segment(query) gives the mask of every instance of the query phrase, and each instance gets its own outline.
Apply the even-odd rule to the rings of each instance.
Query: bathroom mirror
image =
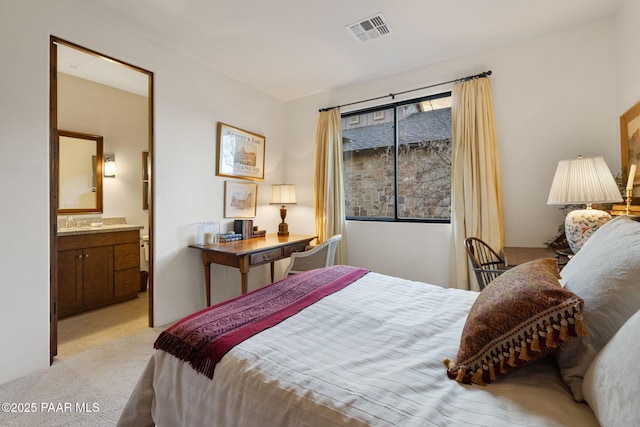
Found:
[[[59,192],[58,214],[87,213],[99,213],[103,212],[102,179],[103,147],[103,137],[70,131],[58,130],[58,178]]]

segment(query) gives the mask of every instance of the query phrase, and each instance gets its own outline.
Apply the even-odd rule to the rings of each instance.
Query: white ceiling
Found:
[[[67,0],[73,6],[229,76],[278,99],[286,101],[403,71],[612,15],[624,0],[134,0]],[[350,24],[378,13],[383,14],[392,30],[391,35],[362,44],[345,27]]]

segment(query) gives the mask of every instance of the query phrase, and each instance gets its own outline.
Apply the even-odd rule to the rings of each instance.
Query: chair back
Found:
[[[334,265],[335,255],[338,244],[343,235],[335,235],[309,250],[302,252],[298,252],[291,254],[291,260],[289,265],[284,272],[284,277],[292,274],[317,268],[326,267]]]
[[[474,237],[470,237],[464,240],[466,250],[474,272],[481,290],[485,288],[492,280],[507,270],[505,263],[498,253],[485,242],[480,239]]]
[[[343,235],[339,234],[331,237],[324,242],[328,244],[328,248],[327,258],[325,266],[333,266],[335,261],[335,255],[337,248],[337,246]]]

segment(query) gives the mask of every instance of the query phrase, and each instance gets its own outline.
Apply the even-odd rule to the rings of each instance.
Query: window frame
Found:
[[[341,119],[349,119],[353,116],[392,109],[393,113],[394,139],[393,143],[394,149],[394,160],[393,164],[394,170],[394,217],[357,217],[345,215],[347,221],[383,222],[398,223],[432,223],[451,224],[451,218],[447,219],[439,218],[403,218],[398,216],[399,168],[399,146],[398,142],[399,138],[397,121],[398,117],[397,111],[398,107],[409,104],[413,104],[452,96],[452,91],[448,91],[439,93],[402,101],[395,102],[378,106],[372,107],[341,113]]]

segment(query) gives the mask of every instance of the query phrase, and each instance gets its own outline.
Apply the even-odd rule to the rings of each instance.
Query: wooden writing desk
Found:
[[[210,265],[213,263],[238,268],[241,274],[242,288],[242,294],[247,293],[249,269],[254,266],[271,263],[271,281],[274,282],[274,262],[281,259],[288,258],[292,253],[304,251],[306,247],[316,236],[297,235],[279,236],[274,233],[262,237],[207,245],[190,245],[189,247],[201,250],[205,276],[205,286],[207,306],[210,306],[211,298],[211,280]]]

